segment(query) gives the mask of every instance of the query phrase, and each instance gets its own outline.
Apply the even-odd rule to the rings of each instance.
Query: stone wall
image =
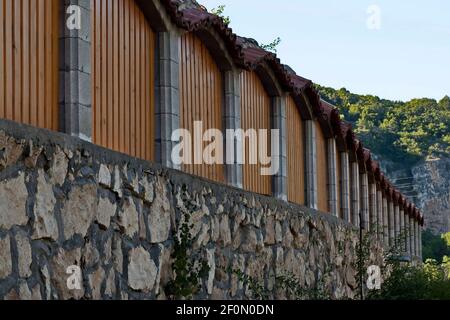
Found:
[[[351,225],[334,217],[271,198],[252,194],[122,155],[64,135],[0,120],[0,299],[166,299],[165,287],[173,277],[171,256],[178,224],[184,212],[191,215],[193,240],[192,256],[207,260],[210,270],[196,299],[244,299],[252,297],[251,293],[229,269],[239,269],[263,285],[273,298],[288,298],[283,290],[274,290],[275,276],[291,274],[306,288],[313,288],[319,285],[334,299],[355,296],[356,280],[353,266],[359,234]],[[66,269],[73,265],[81,267],[83,281],[80,290],[68,290]]]

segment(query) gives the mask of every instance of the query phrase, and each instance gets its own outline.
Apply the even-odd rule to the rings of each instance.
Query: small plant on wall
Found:
[[[169,282],[166,287],[165,290],[166,295],[171,299],[193,299],[194,296],[200,292],[203,278],[207,276],[210,269],[205,258],[199,258],[197,253],[193,252],[193,247],[192,230],[194,226],[191,224],[190,213],[190,209],[183,213],[179,228],[178,234],[175,237],[174,251],[171,256],[173,260],[172,264],[172,268],[174,275],[174,279]]]

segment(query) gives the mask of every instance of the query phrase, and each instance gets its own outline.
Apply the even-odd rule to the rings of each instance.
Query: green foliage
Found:
[[[394,241],[395,245],[386,252],[384,258],[384,265],[381,266],[383,278],[383,282],[380,290],[369,291],[366,298],[370,300],[431,300],[446,300],[450,299],[450,263],[448,257],[444,257],[442,265],[434,259],[426,259],[424,264],[414,265],[409,262],[405,262],[401,257],[407,238],[406,234],[402,234]]]
[[[215,8],[211,9],[210,12],[218,16],[223,20],[226,25],[230,25],[231,21],[230,17],[224,14],[226,7],[225,5],[220,5]],[[278,37],[268,44],[261,44],[260,47],[265,50],[275,53],[277,53],[277,48],[281,42],[282,41],[280,37]]]
[[[312,288],[306,288],[302,285],[300,280],[290,273],[286,273],[275,277],[274,288],[274,292],[279,291],[284,292],[290,300],[329,300],[330,298],[324,288],[323,278],[319,279]],[[270,292],[268,292],[263,283],[239,270],[230,269],[227,271],[237,276],[238,280],[242,283],[244,287],[247,287],[251,294],[251,298],[255,300],[271,300]]]
[[[425,261],[427,259],[432,259],[438,261],[442,261],[445,256],[450,256],[450,233],[445,234],[441,236],[434,235],[433,233],[426,229],[422,234],[423,257]]]
[[[210,269],[205,259],[196,260],[192,250],[192,240],[191,231],[193,227],[190,223],[190,217],[188,213],[186,213],[180,228],[179,237],[175,241],[174,251],[172,255],[173,262],[172,267],[175,275],[175,279],[169,282],[166,287],[166,292],[167,296],[177,299],[192,299],[195,294],[201,289],[201,281],[208,273]]]
[[[423,265],[417,266],[413,266],[407,263],[401,263],[398,261],[390,261],[386,269],[390,271],[384,281],[380,291],[370,291],[370,299],[397,300],[446,300],[450,299],[450,279],[448,276],[448,269],[443,265],[439,265],[436,260],[428,259]]]
[[[322,98],[338,107],[344,119],[350,122],[365,145],[382,158],[403,165],[413,165],[422,159],[448,156],[450,149],[450,99],[448,95],[438,102],[432,99],[415,99],[405,102],[385,100],[371,95],[354,95],[344,88],[337,90],[317,85]]]
[[[265,50],[275,53],[277,53],[277,48],[280,44],[282,40],[280,39],[282,38],[278,37],[270,43],[268,44],[261,44],[260,47]]]
[[[231,21],[229,16],[225,16],[224,14],[226,6],[224,5],[220,5],[217,7],[212,9],[211,12],[211,13],[216,15],[222,18],[223,22],[227,25],[229,25]]]

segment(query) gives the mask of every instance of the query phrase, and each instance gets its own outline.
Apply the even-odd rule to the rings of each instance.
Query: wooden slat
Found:
[[[155,35],[140,9],[133,0],[96,0],[93,10],[93,47],[93,84],[95,92],[93,103],[94,123],[94,142],[105,147],[148,160],[153,160],[154,154],[154,63]]]
[[[304,139],[304,128],[298,108],[293,98],[289,96],[287,99],[286,107],[287,132],[287,158],[288,200],[294,203],[305,205],[305,170],[304,161],[305,155],[304,150],[305,146]]]
[[[13,72],[13,28],[13,0],[6,0],[5,9],[5,69],[6,69],[5,74],[5,93],[6,95],[5,118],[10,119],[14,119],[13,116],[14,90],[13,85],[14,81]]]
[[[186,34],[181,37],[180,44],[180,111],[181,127],[188,130],[192,135],[194,140],[194,121],[203,121],[203,131],[210,129],[217,129],[222,131],[222,105],[223,87],[222,75],[213,58],[204,44],[197,37],[192,34]],[[207,164],[195,165],[183,164],[183,170],[189,173],[207,178],[219,182],[224,182],[224,166],[221,164],[205,165]],[[197,156],[203,161],[202,152],[209,144],[205,142],[200,149]],[[194,149],[195,141],[193,141],[191,154],[193,162],[195,158]]]
[[[58,19],[59,0],[51,0],[34,1],[29,0],[0,0],[0,64],[0,117],[53,130],[58,130],[57,115],[58,107],[57,102],[59,85],[58,80],[58,37],[58,27],[55,23]]]
[[[23,47],[22,66],[22,90],[23,94],[22,109],[22,121],[25,123],[30,123],[30,77],[30,43],[29,39],[30,31],[30,11],[29,0],[25,0],[23,3],[22,19],[23,23],[22,28],[22,43]],[[53,88],[53,82],[52,85]]]
[[[37,1],[33,1],[31,0],[30,5],[31,3],[30,10],[31,14],[30,25],[30,48],[31,52],[30,59],[30,123],[36,125],[38,124],[38,77],[37,73],[38,67],[37,55],[38,47],[38,36],[36,32],[33,32],[33,30],[37,30]]]
[[[317,158],[317,172],[318,194],[318,207],[320,211],[325,212],[329,212],[328,199],[328,187],[327,180],[328,182],[327,169],[327,149],[326,140],[322,130],[318,122],[316,122],[316,136]]]
[[[42,107],[45,111],[45,68],[46,70],[45,61],[45,1],[38,1],[38,49],[38,84],[38,96],[39,106],[44,106]],[[38,127],[45,127],[46,123],[46,120],[42,113],[38,111]]]
[[[112,35],[112,63],[113,67],[112,72],[112,77],[113,95],[112,93],[113,101],[113,123],[112,127],[113,135],[113,140],[112,147],[115,151],[119,149],[119,130],[117,130],[119,127],[119,117],[120,113],[119,98],[119,72],[120,68],[118,58],[119,60],[119,7],[120,1],[112,1],[112,10],[113,14],[110,18],[112,21],[112,28],[113,26]]]
[[[256,130],[263,129],[267,129],[267,151],[270,156],[270,135],[271,123],[270,119],[271,105],[271,99],[265,90],[261,81],[258,77],[255,72],[242,71],[240,79],[241,87],[241,107],[242,129],[246,131],[251,128]],[[245,156],[245,163],[243,167],[243,181],[244,189],[255,192],[268,195],[272,194],[271,180],[272,176],[262,176],[261,173],[262,166],[259,161],[259,149],[258,152],[258,164],[254,165],[249,164],[249,157],[250,153],[248,139],[247,139],[244,152]]]

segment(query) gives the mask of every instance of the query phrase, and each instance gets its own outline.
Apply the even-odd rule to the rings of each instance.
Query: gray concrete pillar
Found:
[[[423,229],[421,225],[418,225],[418,242],[419,240],[418,247],[418,255],[421,261],[423,260],[422,249],[423,249],[422,244],[422,229]]]
[[[414,227],[414,219],[411,217],[409,217],[409,233],[410,251],[410,255],[412,259],[415,255],[415,245],[414,238],[415,234]]]
[[[378,239],[382,244],[383,240],[383,228],[384,224],[383,217],[383,198],[382,193],[380,190],[376,191],[376,198],[377,216],[377,220],[376,224],[377,232],[377,237]]]
[[[378,215],[377,208],[378,210],[377,201],[377,188],[375,183],[371,183],[369,186],[369,213],[370,217],[369,222],[369,230],[372,232],[376,233],[377,231],[377,223],[378,225],[377,219]]]
[[[359,169],[359,165],[357,162],[353,162],[350,164],[351,172],[351,208],[352,222],[355,226],[359,228],[360,226],[360,216],[359,218],[360,210],[360,194]]]
[[[395,244],[395,216],[394,203],[391,201],[390,200],[388,204],[389,216],[389,243],[390,247],[393,247]]]
[[[161,32],[157,34],[158,42],[156,58],[157,74],[156,86],[155,90],[156,94],[155,122],[156,132],[155,151],[156,161],[166,167],[177,169],[181,168],[177,159],[172,159],[172,153],[173,147],[179,143],[179,137],[172,137],[174,131],[180,128],[180,109],[179,86],[179,41],[180,35],[176,32]]]
[[[390,230],[389,225],[390,227],[389,218],[389,206],[387,198],[384,195],[383,198],[383,234],[384,244],[386,248],[389,247],[390,243]]]
[[[415,251],[415,256],[418,257],[419,255],[419,228],[418,221],[416,220],[414,220],[414,229],[415,237],[414,235]]]
[[[367,173],[362,173],[360,174],[361,206],[361,212],[362,224],[365,230],[369,230],[369,192],[368,177]]]
[[[277,141],[272,134],[272,162],[278,162],[278,172],[273,177],[272,183],[273,185],[273,194],[276,198],[287,201],[287,149],[286,136],[287,132],[286,113],[286,96],[282,97],[276,97],[272,98],[272,128],[279,131],[279,132]],[[279,146],[275,148],[276,144]]]
[[[339,182],[337,180],[337,170],[338,170],[336,161],[337,157],[337,150],[336,141],[333,137],[327,140],[327,155],[328,159],[327,163],[328,167],[328,195],[329,193],[328,202],[331,213],[335,216],[339,218],[338,197],[337,199],[338,193],[338,186]]]
[[[394,215],[395,221],[394,219],[395,231],[395,238],[396,244],[397,246],[400,240],[400,214],[399,207],[398,205],[394,205]]]
[[[230,185],[239,188],[243,188],[243,171],[241,162],[243,152],[242,147],[242,141],[238,139],[234,133],[238,130],[242,128],[241,123],[241,112],[240,85],[239,72],[235,70],[225,72],[224,76],[225,82],[225,95],[224,118],[225,130],[233,130],[233,134],[229,131],[225,136],[225,156],[226,162],[225,168],[226,182]]]
[[[347,222],[351,223],[351,213],[350,206],[351,202],[350,193],[350,175],[349,156],[347,152],[341,152],[340,155],[341,162],[340,175],[341,180],[340,183],[340,190],[341,194],[340,201],[342,218]]]
[[[399,211],[400,219],[400,234],[401,238],[400,239],[402,247],[402,252],[406,252],[406,245],[405,226],[405,222],[404,209],[402,208],[401,207]]]
[[[76,0],[65,0],[61,2],[60,11],[60,34],[59,41],[60,45],[59,60],[59,71],[60,81],[59,100],[60,130],[72,136],[78,137],[87,141],[92,141],[92,115],[91,56],[91,12],[90,1]],[[73,11],[69,9],[75,8]]]
[[[316,123],[312,120],[308,120],[304,122],[305,126],[305,160],[306,182],[306,202],[307,206],[313,209],[318,209],[318,199],[317,176],[317,159],[316,136]]]
[[[409,216],[404,212],[405,231],[405,246],[406,254],[409,256],[411,256],[410,236],[409,220]]]

